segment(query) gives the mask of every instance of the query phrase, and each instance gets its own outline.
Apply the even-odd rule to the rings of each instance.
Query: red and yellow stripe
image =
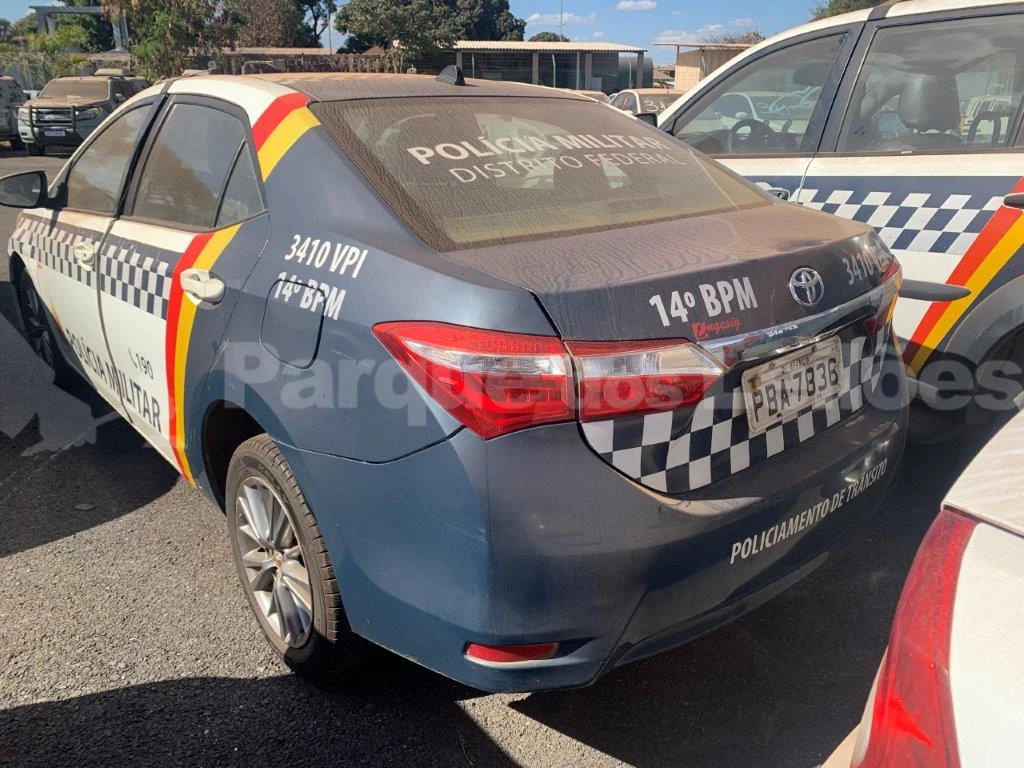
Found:
[[[941,342],[1001,270],[1024,245],[1024,215],[1021,211],[1001,206],[993,215],[974,241],[949,278],[946,284],[964,286],[972,292],[969,296],[953,302],[936,302],[931,305],[918,326],[904,352],[904,359],[913,372],[918,373]],[[1024,192],[1024,179],[1020,180],[1012,192]]]
[[[309,130],[320,125],[319,121],[306,107],[309,101],[308,97],[301,93],[295,92],[276,98],[253,125],[253,134],[257,150],[261,172],[264,182],[268,179],[279,162],[293,145]]]
[[[165,347],[168,393],[169,441],[181,473],[194,486],[195,481],[186,452],[185,417],[186,409],[185,386],[189,346],[197,310],[196,303],[185,297],[180,284],[180,273],[190,268],[211,271],[218,259],[231,243],[242,225],[233,226],[198,235],[193,238],[174,270],[168,308]],[[294,92],[275,99],[254,123],[253,132],[262,178],[266,181],[283,157],[306,132],[320,123],[306,107],[309,100],[304,94]]]

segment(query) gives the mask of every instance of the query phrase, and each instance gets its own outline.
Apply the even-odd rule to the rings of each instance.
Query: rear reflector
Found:
[[[913,766],[917,768],[960,768],[949,678],[949,659],[953,610],[962,557],[975,526],[974,521],[951,509],[943,509],[924,538],[907,578],[893,623],[889,647],[876,689],[868,742],[863,760],[854,762],[854,768],[890,768],[894,766]]]
[[[493,663],[511,663],[542,660],[552,658],[559,648],[557,642],[521,645],[503,646],[496,646],[471,643],[466,646],[465,655],[472,659]]]
[[[655,341],[651,342],[566,342],[573,357],[580,383],[579,412],[581,421],[601,420],[626,413],[638,414],[692,407],[703,399],[707,391],[723,374],[723,369],[691,343],[674,341]]]
[[[585,421],[693,407],[725,371],[696,345],[686,341],[589,342],[579,341],[563,343],[558,338],[500,332],[432,322],[409,321],[378,324],[373,330],[380,341],[416,382],[454,417],[485,440],[531,426],[579,419]]]

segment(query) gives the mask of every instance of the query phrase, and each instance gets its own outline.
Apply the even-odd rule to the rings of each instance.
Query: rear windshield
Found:
[[[684,92],[665,91],[657,93],[639,93],[640,107],[642,112],[653,112],[659,114],[673,104]]]
[[[742,180],[670,136],[594,102],[540,98],[444,97],[360,100],[318,103],[310,107],[392,206],[425,241],[437,250],[446,251],[481,245],[514,243],[534,239],[650,223],[769,204],[760,193]]]
[[[107,81],[64,79],[51,80],[40,93],[41,98],[54,98],[88,100],[105,100],[108,96],[108,85]]]

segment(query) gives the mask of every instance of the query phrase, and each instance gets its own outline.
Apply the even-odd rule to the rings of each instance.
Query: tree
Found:
[[[303,20],[295,3],[290,0],[235,0],[233,9],[245,20],[239,26],[233,40],[239,46],[285,47],[293,45],[297,31]]]
[[[706,36],[704,42],[712,43],[733,44],[745,44],[752,45],[760,42],[766,39],[764,34],[757,29],[753,29],[740,33],[728,34],[728,33]]]
[[[38,29],[36,14],[32,12],[23,17],[12,24],[10,32],[12,37],[26,38],[30,34],[36,33]]]
[[[519,41],[523,40],[526,24],[525,20],[518,18],[511,13],[508,0],[441,0],[442,4],[448,6],[456,16],[460,39],[469,40],[508,40]]]
[[[883,0],[826,0],[812,8],[812,20],[817,20],[848,12],[859,10],[868,9],[880,4]]]
[[[330,23],[331,15],[338,9],[335,0],[294,0],[299,13],[299,20],[293,42],[296,46],[307,47],[319,47],[321,38]]]
[[[570,42],[569,38],[563,35],[549,31],[542,31],[530,37],[528,42]]]
[[[448,5],[434,0],[349,0],[335,15],[335,28],[344,34],[352,34],[365,41],[382,41],[387,64],[394,69],[417,60],[428,54],[451,48],[460,33],[458,20]]]
[[[89,34],[83,27],[73,24],[66,24],[56,28],[54,33],[50,34],[34,32],[28,35],[27,39],[30,50],[51,54],[55,54],[73,51],[85,51],[89,43]]]
[[[184,69],[193,68],[198,64],[204,65],[219,48],[232,39],[239,18],[233,6],[219,0],[109,0],[107,8],[126,19],[139,70],[151,79],[181,74]]]

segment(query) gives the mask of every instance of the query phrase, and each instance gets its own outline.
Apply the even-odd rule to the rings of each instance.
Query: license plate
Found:
[[[44,135],[50,137],[62,137],[66,134],[64,129],[44,129]]]
[[[750,437],[756,435],[791,418],[804,409],[818,405],[841,392],[845,386],[846,371],[843,365],[840,338],[834,337],[752,369],[743,374],[742,383],[747,413]]]

